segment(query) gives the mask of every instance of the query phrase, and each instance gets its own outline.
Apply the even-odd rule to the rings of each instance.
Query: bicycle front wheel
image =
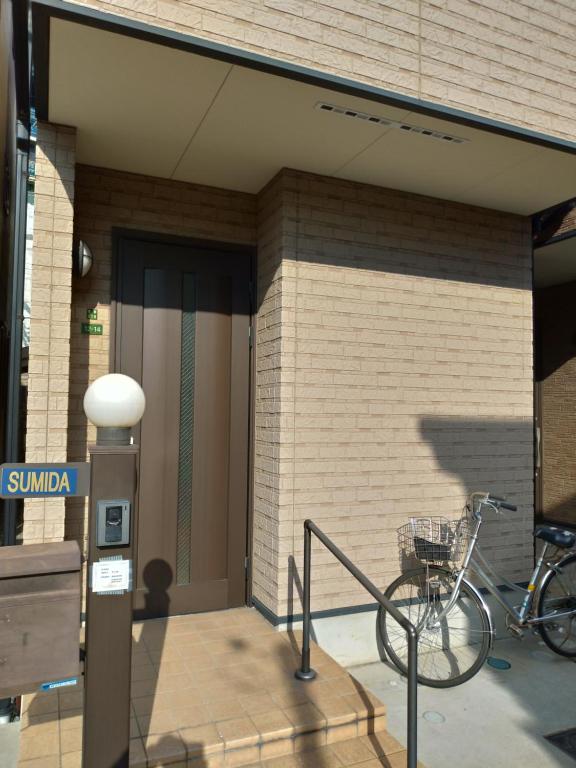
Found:
[[[541,587],[538,605],[538,617],[547,619],[539,627],[540,633],[545,643],[557,654],[571,658],[576,657],[576,555],[572,555],[557,564],[555,571],[550,571],[545,578]]]
[[[406,572],[389,586],[385,594],[418,630],[418,681],[425,685],[438,688],[444,688],[458,685],[468,680],[478,672],[487,657],[491,639],[490,621],[485,609],[475,592],[463,581],[457,600],[445,617],[441,615],[453,595],[454,581],[451,573],[437,566],[428,566]],[[378,630],[388,657],[403,674],[407,674],[408,651],[406,634],[400,625],[381,607],[378,616]]]

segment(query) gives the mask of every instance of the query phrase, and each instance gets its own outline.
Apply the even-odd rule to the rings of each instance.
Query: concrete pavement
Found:
[[[17,764],[19,745],[20,722],[15,722],[8,724],[0,724],[0,768],[15,768]]]
[[[419,686],[419,759],[429,768],[561,768],[576,768],[576,761],[543,739],[544,735],[576,726],[576,663],[553,654],[536,635],[527,634],[521,640],[512,638],[497,641],[490,655],[509,661],[512,666],[508,671],[499,671],[486,665],[474,679],[460,686],[442,690]],[[402,743],[406,744],[406,683],[395,670],[384,663],[373,663],[348,668],[355,677],[387,705],[389,732]]]

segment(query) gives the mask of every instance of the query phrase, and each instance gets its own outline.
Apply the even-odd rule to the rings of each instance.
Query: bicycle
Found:
[[[414,518],[398,530],[403,559],[419,561],[419,566],[405,572],[388,587],[385,594],[416,627],[418,635],[418,681],[425,685],[442,688],[458,685],[472,678],[484,664],[495,638],[493,619],[483,593],[468,577],[473,574],[506,612],[508,629],[520,636],[526,627],[536,627],[548,647],[556,653],[569,658],[576,658],[576,551],[568,552],[576,546],[576,532],[548,525],[537,526],[533,535],[544,543],[527,588],[520,587],[497,573],[481,553],[478,536],[483,520],[483,509],[490,508],[499,514],[503,510],[516,511],[516,507],[503,499],[484,493],[473,493],[468,500],[463,517],[455,523],[442,518]],[[377,627],[387,656],[403,674],[407,674],[407,647],[405,633],[386,611],[379,609]],[[514,607],[497,584],[522,595],[521,603]]]

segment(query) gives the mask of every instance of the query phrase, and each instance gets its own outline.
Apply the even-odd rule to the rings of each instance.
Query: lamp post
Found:
[[[121,374],[109,374],[96,380],[87,390],[84,399],[84,409],[87,417],[97,428],[97,444],[89,446],[91,471],[91,490],[89,508],[88,551],[88,573],[86,599],[86,646],[82,768],[129,768],[131,656],[132,640],[132,577],[136,544],[137,522],[135,510],[138,458],[138,447],[131,443],[130,429],[141,420],[145,407],[145,396],[139,384],[129,377]]]

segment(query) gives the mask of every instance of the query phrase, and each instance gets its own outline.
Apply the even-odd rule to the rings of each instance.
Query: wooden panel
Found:
[[[141,445],[139,500],[140,514],[136,605],[139,617],[222,608],[244,604],[246,591],[244,562],[247,538],[249,399],[249,256],[245,253],[221,252],[165,243],[125,240],[120,242],[120,265],[118,327],[118,368],[142,382],[148,405],[137,437]],[[182,379],[182,348],[185,352],[185,375]],[[181,334],[194,333],[193,344]],[[187,322],[194,311],[194,323]]]
[[[202,275],[199,280],[197,331],[197,368],[196,387],[194,471],[192,557],[192,580],[227,578],[227,565],[229,445],[230,413],[231,284],[229,277]]]
[[[138,554],[138,586],[143,588],[143,571],[153,559],[159,558],[168,563],[175,579],[175,557],[174,546],[176,531],[179,413],[180,398],[179,375],[180,371],[181,275],[176,271],[160,269],[146,269],[144,280],[144,304],[142,338],[142,385],[147,396],[146,414],[141,426],[140,489],[141,506]]]

